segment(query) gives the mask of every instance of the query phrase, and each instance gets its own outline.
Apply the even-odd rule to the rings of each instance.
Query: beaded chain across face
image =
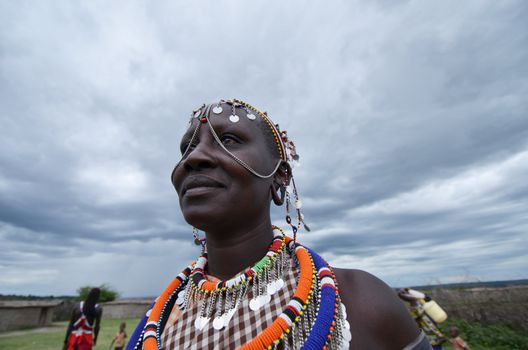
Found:
[[[207,280],[205,274],[207,255],[203,254],[194,264],[186,268],[166,289],[156,301],[132,336],[127,349],[161,350],[160,336],[172,305],[177,304],[180,309],[185,310],[195,303],[199,303],[201,310],[194,323],[197,330],[202,331],[208,327],[212,327],[217,331],[221,331],[227,327],[234,313],[251,290],[254,297],[250,300],[248,312],[254,312],[267,303],[284,285],[283,270],[289,262],[299,266],[299,281],[293,297],[280,314],[270,325],[254,338],[242,346],[243,350],[264,349],[347,349],[351,336],[345,308],[341,301],[335,276],[326,262],[316,253],[286,237],[281,230],[275,228],[275,237],[266,256],[253,266],[230,280],[214,283]]]
[[[190,124],[195,120],[199,121],[196,125],[189,142],[183,153],[181,159],[174,168],[173,173],[189,153],[194,142],[202,125],[206,124],[216,142],[221,148],[225,152],[236,162],[249,172],[255,176],[264,179],[273,177],[283,162],[289,163],[291,170],[299,159],[295,146],[285,130],[280,130],[277,124],[273,123],[266,112],[262,112],[248,103],[237,99],[222,100],[218,102],[207,105],[204,104],[193,112],[190,119]],[[220,115],[226,107],[231,109],[231,113],[228,118],[230,122],[237,123],[241,120],[239,114],[245,114],[246,118],[251,121],[255,121],[260,117],[270,129],[273,135],[279,155],[279,159],[274,168],[269,174],[262,174],[258,172],[245,162],[226,148],[221,141],[210,120],[211,114]],[[302,205],[293,175],[290,172],[291,180],[291,185],[294,199],[292,204],[289,191],[284,183],[286,200],[285,206],[286,212],[286,222],[291,227],[295,242],[298,229],[300,229],[301,223],[308,232],[310,229],[304,220],[304,216],[301,212]],[[193,233],[196,244],[201,244],[203,249],[205,249],[205,242],[203,238],[199,238],[195,228]],[[293,223],[290,212],[293,206],[295,212],[296,224]]]
[[[219,332],[227,328],[236,310],[240,308],[243,300],[250,297],[247,312],[256,312],[270,301],[273,296],[284,287],[284,271],[287,266],[297,266],[299,271],[297,288],[292,298],[277,318],[259,334],[240,348],[245,349],[347,349],[351,338],[350,327],[346,319],[346,310],[340,299],[336,278],[328,264],[314,252],[296,242],[296,233],[301,224],[308,230],[300,210],[302,205],[292,175],[291,179],[294,201],[292,205],[288,191],[286,191],[286,220],[293,232],[294,239],[287,237],[281,229],[274,228],[275,237],[266,255],[257,263],[232,279],[215,283],[206,278],[207,256],[205,241],[195,231],[195,241],[203,247],[202,256],[174,279],[151,307],[132,335],[127,350],[137,349],[154,350],[161,349],[161,333],[174,304],[183,311],[197,304],[200,310],[194,321],[194,326],[198,332],[210,327]],[[198,120],[189,143],[181,158],[186,158],[201,126],[206,124],[216,142],[227,154],[248,171],[259,178],[269,178],[275,174],[282,162],[288,162],[291,167],[298,158],[293,142],[289,140],[286,132],[281,130],[263,113],[245,102],[233,99],[203,106],[193,112],[192,120]],[[261,117],[272,132],[280,157],[271,174],[260,174],[224,146],[210,122],[211,113],[220,115],[225,107],[232,109],[228,120],[235,124],[241,120],[237,109],[242,109],[251,122]],[[289,213],[291,206],[295,208],[298,224],[293,224]]]

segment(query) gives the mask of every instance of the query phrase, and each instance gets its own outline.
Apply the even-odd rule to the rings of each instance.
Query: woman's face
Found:
[[[274,178],[262,179],[257,177],[244,168],[217,144],[207,124],[193,118],[191,125],[181,140],[181,152],[185,151],[199,122],[201,125],[187,153],[173,173],[172,181],[178,194],[182,213],[189,224],[206,231],[211,228],[249,226],[269,216],[270,187]],[[269,153],[264,135],[258,124],[263,120],[249,120],[244,111],[237,108],[238,122],[234,123],[229,120],[231,108],[223,104],[224,110],[221,114],[210,113],[209,121],[223,144],[228,150],[259,173],[268,174],[273,170],[277,160]]]

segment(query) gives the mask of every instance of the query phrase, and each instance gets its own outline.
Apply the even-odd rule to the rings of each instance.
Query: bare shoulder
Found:
[[[347,309],[347,317],[351,327],[352,336],[351,349],[402,349],[418,337],[419,331],[414,321],[410,316],[404,305],[399,299],[395,291],[378,278],[364,271],[352,269],[344,269],[334,268],[335,273],[341,298]]]

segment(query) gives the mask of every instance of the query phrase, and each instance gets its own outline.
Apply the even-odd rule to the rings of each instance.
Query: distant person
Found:
[[[123,350],[125,345],[125,339],[127,338],[127,334],[125,330],[126,324],[127,323],[123,322],[120,325],[118,333],[115,335],[109,347],[109,349],[111,349],[113,344],[114,346],[114,350]],[[115,346],[114,343],[114,341],[115,342]]]
[[[459,335],[459,330],[456,326],[452,326],[450,329],[450,333],[451,339],[449,340],[453,347],[453,350],[469,350],[469,346],[467,344]]]
[[[63,348],[65,350],[92,350],[92,347],[96,344],[99,331],[102,312],[102,308],[97,303],[100,296],[100,288],[94,288],[90,290],[85,301],[82,301],[73,308],[72,312],[71,319],[67,330]]]
[[[426,314],[422,304],[420,301],[421,298],[413,293],[413,291],[408,288],[398,290],[398,296],[403,300],[409,303],[410,307],[409,310],[412,316],[415,320],[419,328],[423,330],[434,350],[442,350],[442,345],[447,339],[439,330],[435,321]],[[426,300],[430,298],[425,295],[422,295]]]

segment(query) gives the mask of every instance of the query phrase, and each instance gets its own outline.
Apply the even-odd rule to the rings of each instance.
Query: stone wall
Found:
[[[78,305],[79,302],[74,299],[64,299],[61,303],[54,308],[53,313],[53,322],[60,321],[69,321],[71,317],[72,313],[72,311],[75,305]]]
[[[42,327],[50,325],[52,321],[54,307],[61,303],[61,301],[0,301],[0,332],[5,331],[36,327]]]
[[[528,330],[528,286],[509,286],[511,287],[493,288],[477,288],[457,289],[441,288],[424,291],[434,299],[445,310],[449,317],[489,324],[505,324],[517,328]]]
[[[151,304],[153,300],[151,299],[132,299],[128,300],[119,300],[105,303],[101,304],[103,311],[103,319],[114,319],[135,318],[139,318],[143,317],[146,312]]]

